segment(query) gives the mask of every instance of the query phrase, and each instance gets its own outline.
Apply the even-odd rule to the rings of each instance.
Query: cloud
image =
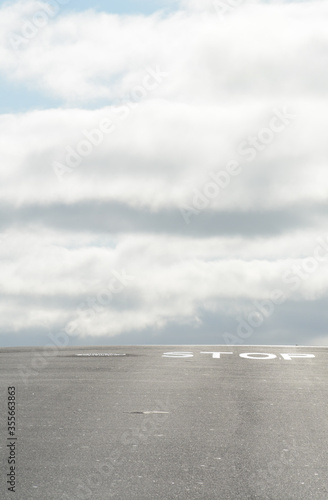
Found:
[[[156,99],[141,103],[122,120],[122,107],[108,107],[97,111],[75,110],[50,110],[17,115],[4,115],[0,117],[1,141],[4,161],[7,166],[1,173],[1,199],[9,204],[64,203],[80,202],[94,199],[110,201],[136,207],[146,207],[153,211],[161,209],[176,209],[193,203],[195,190],[203,192],[206,184],[212,180],[210,174],[224,170],[229,160],[239,161],[242,173],[232,179],[230,185],[211,200],[208,208],[216,210],[253,210],[257,208],[276,210],[305,203],[322,204],[327,197],[325,159],[325,133],[328,118],[322,114],[322,103],[294,103],[289,109],[296,109],[298,113],[294,121],[280,133],[275,134],[270,144],[261,144],[261,152],[246,146],[272,120],[274,104],[244,106],[243,111],[232,105],[225,108],[170,104]],[[94,147],[84,134],[92,134],[103,119],[110,119],[114,125],[111,134],[104,134],[103,142]],[[66,167],[61,184],[56,176],[54,165],[58,163]],[[90,147],[88,156],[78,154],[81,145],[87,143]],[[244,154],[246,150],[255,152],[252,161]]]
[[[208,239],[171,237],[151,235],[102,236],[100,247],[98,235],[65,233],[39,229],[20,231],[9,230],[3,239],[1,249],[1,261],[7,261],[2,278],[1,332],[18,333],[27,327],[39,329],[41,324],[47,324],[51,330],[66,328],[75,323],[74,337],[87,338],[108,336],[108,338],[133,331],[137,335],[152,328],[159,333],[170,325],[174,328],[188,324],[191,331],[198,331],[201,343],[210,317],[217,316],[216,332],[222,336],[225,330],[236,329],[236,316],[254,310],[254,300],[267,300],[275,289],[281,290],[286,296],[285,303],[276,307],[273,318],[282,316],[288,305],[323,300],[327,294],[327,261],[317,262],[316,268],[307,260],[312,258],[318,245],[318,236],[314,231],[309,242],[309,232],[300,231],[291,239],[287,236],[266,238],[222,237]],[[115,273],[128,277],[123,287],[113,281]],[[288,339],[295,335],[292,313],[285,326],[290,325],[292,329],[288,334]],[[298,269],[302,269],[302,279],[297,278]],[[324,327],[318,316],[318,326]],[[328,248],[327,237],[322,238]]]
[[[89,11],[78,13],[62,9],[24,43],[19,37],[42,7],[39,2],[14,2],[1,7],[2,47],[0,51],[0,65],[3,77],[62,100],[61,108],[0,116],[0,143],[2,151],[0,223],[2,234],[0,254],[5,265],[2,273],[0,335],[39,332],[43,323],[56,330],[75,323],[77,338],[148,338],[154,332],[172,342],[175,333],[210,342],[217,334],[236,329],[236,314],[246,314],[254,300],[266,300],[275,288],[286,290],[286,301],[252,338],[266,343],[281,338],[310,340],[312,332],[299,332],[298,307],[320,315],[314,326],[316,339],[325,338],[323,301],[328,293],[325,261],[313,261],[319,238],[326,238],[327,171],[326,167],[327,93],[328,73],[325,62],[328,40],[325,22],[328,7],[325,2],[261,3],[242,3],[222,19],[212,2],[181,2],[179,9],[169,14],[123,16]],[[118,293],[108,291],[114,274],[123,270],[135,278]],[[230,176],[226,186],[221,181],[232,162],[238,166],[238,174]],[[282,277],[288,270],[290,282],[297,282],[297,268],[306,273],[296,289]],[[187,225],[181,209],[193,211]]]
[[[66,13],[63,6],[60,14],[50,19],[28,42],[19,44],[15,51],[12,38],[14,34],[21,36],[26,22],[31,22],[33,12],[39,12],[43,5],[32,1],[13,4],[1,9],[2,26],[2,49],[0,53],[0,64],[3,72],[13,80],[27,82],[32,86],[61,98],[66,102],[77,102],[84,103],[100,99],[116,100],[140,82],[147,67],[158,65],[170,74],[170,82],[159,90],[159,97],[176,101],[208,102],[230,100],[243,101],[247,98],[266,99],[282,92],[285,97],[325,94],[327,83],[327,73],[324,69],[325,55],[327,48],[327,32],[324,20],[328,9],[326,2],[311,2],[284,4],[243,3],[221,22],[214,10],[205,8],[202,16],[193,10],[180,10],[168,15],[155,14],[151,16],[122,16],[88,11],[80,13]]]

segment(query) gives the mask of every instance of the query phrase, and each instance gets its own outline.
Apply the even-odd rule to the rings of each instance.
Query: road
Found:
[[[328,500],[328,459],[327,455],[328,415],[328,348],[263,346],[129,346],[44,349],[40,348],[0,348],[1,431],[0,452],[2,463],[0,483],[0,498],[20,500],[101,500],[105,499],[136,500],[170,500],[176,499],[199,500],[293,500]],[[8,429],[8,388],[12,386],[10,404],[16,426],[10,437]],[[16,460],[10,471],[9,459]]]

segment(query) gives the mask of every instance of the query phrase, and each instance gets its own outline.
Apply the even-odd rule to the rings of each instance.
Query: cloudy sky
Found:
[[[328,280],[327,181],[328,5],[327,1],[193,0],[47,0],[0,1],[1,179],[0,225],[1,259],[0,346],[43,345],[64,330],[71,345],[126,344],[275,344],[328,345]]]

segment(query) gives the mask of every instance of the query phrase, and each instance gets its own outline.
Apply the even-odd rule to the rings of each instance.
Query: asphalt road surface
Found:
[[[0,498],[20,500],[100,500],[104,499],[137,500],[203,499],[210,500],[251,499],[266,500],[328,500],[328,348],[307,347],[211,346],[116,346],[112,347],[55,348],[51,350],[30,348],[0,349],[1,430],[0,451],[1,461]]]

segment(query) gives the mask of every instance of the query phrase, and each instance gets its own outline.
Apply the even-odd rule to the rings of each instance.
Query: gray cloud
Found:
[[[235,235],[248,236],[276,235],[313,225],[317,211],[317,207],[312,207],[300,209],[270,210],[263,212],[252,211],[248,212],[232,211],[221,212],[208,210],[198,215],[191,215],[190,224],[186,224],[180,210],[161,210],[155,213],[147,210],[130,207],[119,203],[109,202],[99,202],[95,200],[91,202],[78,202],[72,205],[57,204],[45,205],[26,205],[19,208],[13,208],[9,206],[0,205],[0,227],[4,230],[9,227],[19,228],[28,225],[37,225],[64,231],[122,234],[129,233],[142,233],[179,235],[183,237],[202,237]],[[320,207],[319,215],[325,209]]]

